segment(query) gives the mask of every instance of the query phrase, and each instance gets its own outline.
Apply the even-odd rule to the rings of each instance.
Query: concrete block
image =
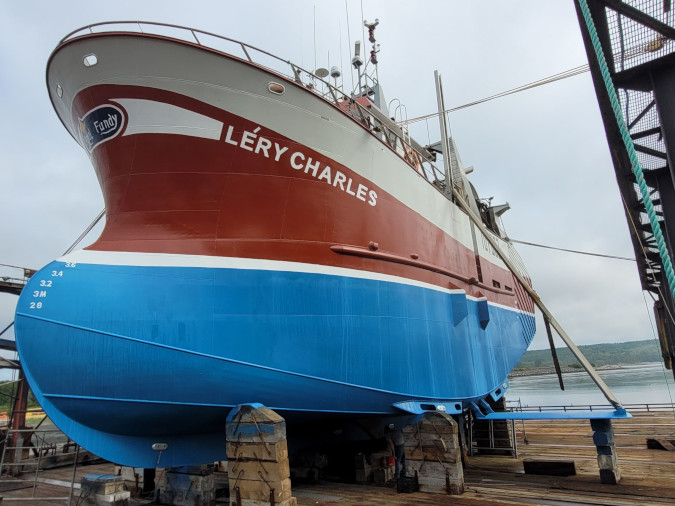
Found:
[[[610,444],[614,442],[614,433],[613,429],[606,431],[595,431],[593,435],[593,440],[596,446],[605,446]]]
[[[591,427],[593,431],[608,431],[612,429],[611,419],[591,419]]]
[[[366,464],[369,461],[373,468],[378,467],[385,467],[387,464],[387,460],[391,455],[390,451],[380,451],[376,452],[372,452],[370,455],[370,458],[366,460]]]
[[[385,467],[383,468],[379,468],[374,470],[373,475],[374,482],[378,485],[385,485],[389,481],[393,479],[395,474],[395,467]]]
[[[563,460],[549,460],[549,461],[538,459],[524,459],[523,464],[524,472],[528,474],[554,476],[567,476],[576,475],[576,470],[574,461],[572,460],[567,461]]]
[[[81,490],[89,494],[106,495],[114,494],[118,492],[124,491],[124,478],[120,476],[101,474],[91,474],[84,476],[81,480]]]
[[[600,455],[607,455],[616,454],[616,447],[614,443],[607,444],[609,445],[596,446],[597,454]]]
[[[110,494],[94,494],[85,497],[81,496],[78,502],[81,506],[127,506],[129,503],[131,495],[129,491],[123,491]]]
[[[598,455],[597,458],[599,469],[604,470],[611,470],[617,467],[618,462],[616,454],[611,454],[609,455]]]
[[[620,469],[617,467],[612,470],[604,469],[600,469],[600,477],[601,483],[606,484],[611,484],[615,485],[619,483],[621,476]]]
[[[373,476],[373,470],[372,466],[368,466],[364,469],[355,469],[355,480],[360,483],[365,483],[373,481],[374,477]]]
[[[368,464],[366,458],[365,454],[361,453],[358,453],[355,457],[354,461],[354,465],[355,469],[365,469]]]
[[[172,468],[164,470],[159,478],[156,489],[156,497],[159,504],[182,506],[199,506],[212,503],[215,499],[215,485],[212,468],[208,466],[193,466],[180,468]]]

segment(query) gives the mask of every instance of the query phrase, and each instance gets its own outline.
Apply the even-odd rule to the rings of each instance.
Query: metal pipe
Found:
[[[450,164],[448,144],[448,139],[447,124],[445,114],[445,107],[442,89],[441,76],[436,69],[434,72],[438,108],[441,138],[441,148],[443,159],[446,186],[445,191],[446,196],[449,196],[455,193],[450,175]]]
[[[532,287],[516,268],[514,264],[502,249],[482,222],[482,221],[472,210],[469,205],[454,187],[451,188],[455,201],[481,231],[488,242],[494,249],[500,258],[517,279],[536,305],[570,350],[612,406],[618,409],[623,409],[620,402],[584,356],[576,345],[555,318]]]
[[[76,447],[76,449],[73,467],[73,471],[71,481],[71,485],[69,494],[68,499],[68,506],[71,506],[74,488],[74,484],[76,475],[77,465],[79,454],[80,447],[79,444]]]

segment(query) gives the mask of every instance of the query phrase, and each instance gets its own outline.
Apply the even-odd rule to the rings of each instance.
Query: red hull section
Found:
[[[221,121],[224,126],[219,140],[180,135],[153,133],[125,135],[126,124],[116,137],[95,147],[92,158],[103,190],[107,213],[107,223],[101,237],[89,248],[100,250],[212,255],[280,260],[345,267],[399,276],[448,288],[464,288],[470,296],[486,296],[494,302],[513,307],[516,297],[506,290],[493,288],[493,279],[502,287],[514,287],[516,282],[508,271],[481,258],[483,282],[479,284],[474,252],[375,185],[336,161],[252,122],[199,101],[167,91],[139,87],[103,85],[89,88],[79,94],[74,101],[73,122],[103,104],[113,104],[128,114],[116,99],[138,99],[169,104]],[[333,246],[354,246],[379,251],[384,255],[337,254]]]

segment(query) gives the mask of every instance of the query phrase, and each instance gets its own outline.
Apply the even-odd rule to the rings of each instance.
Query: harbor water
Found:
[[[557,375],[553,374],[514,377],[510,379],[510,388],[506,395],[509,406],[514,406],[519,402],[524,406],[575,406],[609,404],[604,396],[584,370],[577,372],[563,374],[565,390],[560,390]],[[666,370],[662,363],[648,363],[644,364],[627,366],[616,369],[597,371],[623,405],[672,403],[675,396],[675,384],[672,371]]]

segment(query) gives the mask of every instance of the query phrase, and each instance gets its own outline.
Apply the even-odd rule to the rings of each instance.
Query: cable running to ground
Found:
[[[589,252],[556,247],[534,243],[522,241],[517,240],[508,238],[508,240],[513,243],[515,243],[537,247],[561,251],[578,254],[607,258],[630,261],[634,262],[636,260],[634,258],[612,255]]]
[[[446,110],[445,114],[456,111],[498,98],[530,89],[587,72],[590,66],[586,64],[559,73],[509,90],[497,94]],[[398,125],[409,124],[439,115],[439,113],[433,113],[399,122]]]

